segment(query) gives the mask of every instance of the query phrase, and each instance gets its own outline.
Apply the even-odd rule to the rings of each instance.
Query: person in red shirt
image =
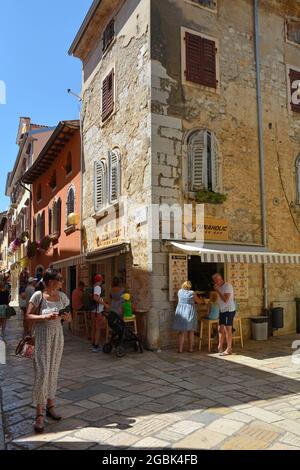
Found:
[[[83,298],[85,285],[83,281],[80,281],[77,288],[73,290],[72,295],[72,308],[75,310],[79,311],[84,309],[84,305]]]

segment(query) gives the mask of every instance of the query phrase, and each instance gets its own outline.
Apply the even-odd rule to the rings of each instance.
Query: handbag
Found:
[[[32,359],[34,355],[35,349],[35,340],[34,336],[30,335],[29,335],[24,338],[21,339],[16,348],[15,352],[16,356],[21,357],[29,358]],[[41,307],[43,299],[43,293],[42,296],[38,309],[38,316],[40,313]]]
[[[17,316],[16,315],[16,310],[12,307],[8,305],[6,309],[6,313],[7,317]]]

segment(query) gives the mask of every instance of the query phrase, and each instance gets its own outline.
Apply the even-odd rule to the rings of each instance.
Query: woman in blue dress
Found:
[[[185,281],[182,286],[178,293],[178,303],[175,314],[175,318],[173,328],[174,330],[178,331],[178,352],[183,353],[184,337],[186,331],[188,334],[188,351],[193,353],[194,335],[194,331],[198,329],[198,324],[197,311],[195,305],[196,303],[201,304],[203,300],[196,295],[192,290],[192,285],[190,281]]]

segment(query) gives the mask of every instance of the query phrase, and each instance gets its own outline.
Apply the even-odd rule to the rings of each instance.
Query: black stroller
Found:
[[[120,316],[114,311],[107,312],[103,312],[103,314],[106,318],[108,322],[108,325],[112,332],[110,342],[103,345],[103,353],[110,353],[115,346],[115,352],[117,357],[123,357],[126,352],[126,345],[132,343],[136,351],[143,353],[143,347],[141,342],[138,336],[133,332],[132,328],[127,326]]]

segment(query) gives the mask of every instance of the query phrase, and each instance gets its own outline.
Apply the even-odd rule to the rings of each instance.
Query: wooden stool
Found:
[[[137,316],[133,315],[130,317],[125,317],[124,315],[123,320],[126,325],[131,323],[133,327],[135,335],[136,333],[137,335],[137,324],[136,317]],[[129,326],[131,326],[130,324]]]
[[[233,335],[233,344],[235,344],[235,340],[240,340],[241,346],[243,349],[243,338],[242,323],[242,319],[238,316],[236,316],[233,321],[238,323],[238,334],[237,336],[236,331]]]
[[[213,341],[213,338],[211,338],[212,326],[215,325],[219,326],[219,320],[211,320],[203,318],[202,317],[200,324],[200,335],[199,346],[199,350],[201,350],[203,334],[204,324],[206,323],[208,326],[208,351],[210,354],[211,350],[211,345]]]
[[[77,329],[78,331],[79,324],[78,319],[79,321],[79,317],[81,314],[84,322],[85,335],[88,335],[87,325],[86,312],[84,311],[78,311],[74,310],[72,314],[71,329],[72,334],[75,335],[77,334]]]

